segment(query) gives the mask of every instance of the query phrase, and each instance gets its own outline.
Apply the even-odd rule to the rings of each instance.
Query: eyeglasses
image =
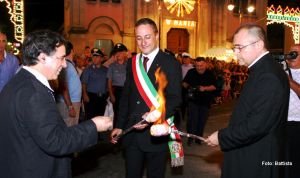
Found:
[[[240,53],[240,51],[248,46],[252,45],[258,42],[260,40],[253,42],[247,45],[241,46],[243,45],[235,45],[232,49],[233,51],[238,50]]]

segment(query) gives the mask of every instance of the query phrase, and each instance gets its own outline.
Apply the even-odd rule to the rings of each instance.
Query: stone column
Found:
[[[198,0],[197,5],[197,9],[198,13],[197,22],[196,44],[195,49],[196,47],[196,56],[200,56],[204,54],[206,50],[210,47],[211,35],[211,22],[210,9],[210,5],[207,0]]]
[[[137,15],[137,1],[133,0],[127,0],[126,3],[123,3],[124,15],[124,20],[123,35],[123,42],[129,50],[134,51],[136,51],[136,47],[134,30],[134,26],[136,21]]]

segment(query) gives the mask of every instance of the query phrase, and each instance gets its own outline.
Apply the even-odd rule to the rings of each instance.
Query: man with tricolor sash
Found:
[[[161,117],[157,109],[161,107],[160,100],[158,93],[158,83],[156,82],[155,73],[158,68],[166,76],[167,84],[164,90],[165,105],[165,109],[162,114],[165,124],[168,124],[172,129],[176,129],[173,122],[173,116],[176,108],[180,105],[181,99],[181,65],[174,57],[161,51],[158,46],[158,42],[159,36],[157,27],[154,21],[148,18],[141,18],[135,25],[136,42],[141,52],[128,61],[127,68],[127,74],[122,95],[118,109],[119,113],[117,120],[116,126],[111,134],[113,144],[118,141],[113,139],[120,135],[127,129],[134,126],[135,129],[122,137],[122,144],[124,148],[124,152],[126,168],[126,178],[142,178],[144,163],[146,163],[147,175],[148,178],[163,178],[165,173],[166,164],[169,152],[171,152],[171,162],[172,166],[179,166],[183,165],[183,153],[181,141],[179,135],[171,133],[170,135],[158,137],[151,136],[150,130],[152,119],[147,119],[141,124],[137,124],[146,116],[157,117]]]

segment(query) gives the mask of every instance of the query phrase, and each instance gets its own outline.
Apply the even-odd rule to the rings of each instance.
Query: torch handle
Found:
[[[144,124],[149,123],[147,121],[143,119],[143,120],[140,121],[135,124],[129,128],[125,130],[119,135],[115,137],[114,136],[114,140],[118,141],[116,140],[118,140],[125,135],[135,129],[134,126],[141,124]]]
[[[184,136],[190,138],[198,139],[202,141],[203,141],[207,140],[203,137],[198,136],[193,134],[187,133],[177,130],[173,130],[170,132],[177,133],[182,136]]]

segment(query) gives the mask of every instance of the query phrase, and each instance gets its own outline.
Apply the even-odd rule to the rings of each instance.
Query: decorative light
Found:
[[[227,8],[228,8],[229,11],[232,11],[234,8],[235,7],[234,4],[228,4]]]
[[[7,50],[11,52],[15,55],[18,55],[20,51],[18,48],[20,48],[20,43],[17,43],[7,42],[7,48],[8,46]]]
[[[229,0],[228,3],[227,8],[230,12],[231,11],[233,10],[235,6],[232,0]]]
[[[170,13],[174,13],[175,10],[176,12],[176,16],[179,17],[183,17],[185,13],[188,14],[189,14],[194,10],[194,6],[196,2],[195,0],[164,0],[164,1],[166,5],[167,9]]]
[[[13,15],[10,2],[7,0],[0,0],[0,2],[6,2],[7,6],[6,4],[6,8],[8,9],[8,13],[12,16],[10,16],[10,21],[14,24],[15,24],[13,20],[14,15]]]
[[[250,5],[247,9],[249,13],[255,12],[254,11],[255,9],[253,5]]]
[[[0,2],[6,2],[7,6],[8,12],[10,15],[10,20],[14,25],[14,36],[17,41],[22,42],[23,42],[24,38],[24,5],[23,0],[14,0],[13,3],[13,10],[11,7],[11,3],[7,0],[0,0]]]
[[[282,23],[287,26],[292,28],[293,36],[295,43],[295,44],[299,44],[300,40],[299,38],[300,32],[300,12],[299,8],[294,9],[294,8],[289,9],[287,6],[284,10],[284,12],[281,6],[278,6],[275,10],[275,8],[272,4],[272,6],[267,8],[267,25],[269,25],[275,23]]]

